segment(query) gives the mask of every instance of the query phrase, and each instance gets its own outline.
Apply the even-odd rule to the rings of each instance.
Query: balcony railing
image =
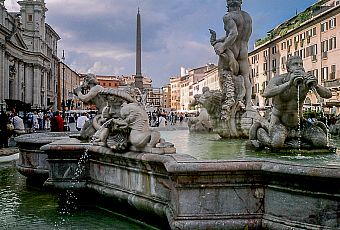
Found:
[[[328,88],[339,87],[340,87],[340,79],[335,79],[331,80],[328,80],[324,81],[324,86]]]

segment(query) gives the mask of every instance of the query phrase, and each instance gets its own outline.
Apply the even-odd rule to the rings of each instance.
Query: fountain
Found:
[[[71,190],[80,193],[91,194],[87,198],[89,202],[95,200],[98,206],[110,209],[129,209],[154,221],[163,229],[340,229],[340,173],[339,160],[336,154],[333,164],[304,163],[292,161],[282,158],[278,159],[274,151],[286,146],[286,141],[292,137],[301,137],[302,142],[310,137],[313,141],[309,144],[311,149],[327,147],[327,139],[322,124],[308,127],[298,111],[307,87],[314,87],[321,97],[328,97],[328,92],[316,84],[315,79],[308,75],[298,75],[282,85],[290,85],[295,91],[294,100],[288,109],[295,115],[286,117],[282,112],[275,115],[284,117],[289,127],[302,127],[288,135],[279,123],[268,123],[251,108],[249,98],[249,74],[244,66],[247,58],[233,54],[234,48],[245,51],[252,21],[247,13],[240,11],[241,0],[227,0],[229,12],[224,18],[227,36],[218,40],[212,30],[211,42],[220,58],[221,81],[222,91],[205,90],[197,99],[210,115],[212,125],[220,136],[237,138],[249,137],[252,145],[270,147],[272,152],[265,156],[245,148],[245,143],[238,139],[233,141],[241,145],[240,152],[243,157],[219,158],[215,159],[194,157],[210,145],[211,139],[202,140],[203,136],[188,136],[204,143],[204,147],[198,148],[190,155],[177,153],[174,145],[160,138],[168,134],[151,129],[148,125],[146,113],[138,102],[127,92],[116,89],[104,89],[99,87],[93,74],[85,78],[84,84],[74,91],[82,101],[95,103],[100,114],[85,125],[78,137],[75,135],[57,140],[51,140],[43,146],[36,145],[36,155],[28,160],[19,160],[18,169],[31,179],[38,173],[35,166],[40,164],[39,154],[44,155],[43,164],[48,171],[44,186],[57,190]],[[20,150],[20,159],[26,159],[33,151],[26,151],[29,139],[33,142],[40,137],[32,135],[27,138],[17,140]],[[235,149],[226,145],[229,140],[213,140],[224,146],[222,155],[230,155]],[[240,37],[229,38],[240,24],[238,20],[246,24],[240,32]],[[175,134],[177,141],[185,140],[185,131],[181,130]],[[268,97],[276,97],[274,87],[266,92]],[[315,129],[317,139],[313,139],[308,132]],[[86,160],[81,161],[81,173],[79,173],[79,160],[84,158],[86,152]],[[87,88],[87,94],[81,94],[83,88]],[[236,20],[236,25],[229,20]],[[233,47],[238,43],[241,47]],[[276,129],[281,132],[269,131]]]
[[[223,20],[224,24],[225,36],[218,39],[215,31],[211,29],[209,30],[211,34],[210,42],[219,58],[218,66],[220,86],[221,90],[206,90],[202,95],[199,102],[207,110],[213,121],[213,127],[214,131],[224,138],[248,138],[250,128],[254,122],[262,122],[263,118],[251,107],[251,87],[248,57],[248,42],[252,32],[252,20],[250,16],[247,12],[241,10],[242,0],[227,0],[228,13],[224,15]]]
[[[302,149],[312,151],[334,151],[334,147],[329,146],[328,128],[324,123],[317,121],[312,123],[303,118],[302,111],[303,103],[309,90],[313,90],[318,96],[325,98],[333,97],[331,91],[317,83],[317,78],[305,72],[301,57],[297,56],[292,56],[287,59],[287,64],[288,73],[272,78],[263,94],[264,97],[273,98],[273,106],[270,121],[257,122],[251,127],[250,134],[250,143],[256,148],[261,148],[266,147],[281,150],[287,150],[297,149],[300,153]]]

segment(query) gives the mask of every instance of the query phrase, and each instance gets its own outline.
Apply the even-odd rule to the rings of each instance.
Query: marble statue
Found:
[[[227,0],[228,13],[224,15],[223,19],[225,32],[226,32],[225,36],[219,39],[216,38],[216,32],[210,29],[211,37],[211,44],[219,58],[218,66],[220,74],[220,80],[221,88],[226,90],[226,82],[228,77],[239,78],[238,84],[240,89],[234,92],[236,94],[234,100],[243,104],[243,99],[245,99],[246,108],[251,108],[251,87],[248,57],[248,42],[252,32],[252,20],[248,13],[241,10],[242,0]],[[228,99],[233,100],[228,98],[224,107],[230,107],[228,104]]]
[[[286,147],[293,148],[327,148],[328,143],[327,128],[324,123],[318,121],[311,123],[304,119],[302,111],[304,101],[309,91],[312,90],[323,98],[332,98],[331,91],[317,83],[317,78],[311,74],[305,72],[302,60],[299,56],[292,56],[288,58],[286,65],[289,72],[276,77],[272,78],[264,91],[263,96],[267,98],[272,98],[273,106],[269,122],[256,122],[251,128],[249,136],[251,144],[256,148],[267,147],[275,149],[281,149]]]
[[[82,85],[74,89],[74,94],[78,96],[80,100],[86,103],[91,103],[95,104],[98,110],[98,114],[85,125],[81,131],[80,139],[89,139],[94,145],[111,148],[115,151],[126,151],[130,150],[143,151],[157,153],[171,153],[175,152],[173,144],[165,142],[160,136],[159,132],[150,129],[148,120],[148,116],[142,104],[138,103],[131,95],[128,90],[105,88],[101,87],[93,74],[87,74]],[[81,93],[85,90],[89,91],[86,94]]]
[[[110,118],[115,117],[119,117],[120,110],[121,106],[124,102],[135,102],[134,98],[128,93],[122,90],[116,89],[110,89],[101,87],[94,74],[89,73],[85,76],[82,84],[78,87],[73,90],[74,94],[83,102],[86,104],[94,104],[98,110],[98,114],[92,119],[86,122],[80,133],[80,137],[83,139],[90,139],[98,130],[102,126],[104,122]],[[109,108],[109,111],[105,112],[103,118],[103,112],[104,108]],[[86,94],[82,93],[86,91]],[[109,107],[107,106],[109,102]]]
[[[208,133],[212,131],[213,128],[211,120],[208,112],[206,108],[202,106],[202,104],[200,102],[200,97],[204,94],[196,94],[194,97],[194,101],[189,105],[194,106],[198,105],[201,106],[199,115],[196,117],[190,117],[188,120],[188,125],[190,132],[204,133]],[[204,87],[203,89],[203,93],[207,91],[209,91],[209,89],[208,87]]]
[[[103,124],[97,131],[94,135],[92,139],[92,144],[108,147],[112,149],[121,151],[127,149],[128,145],[132,145],[135,149],[142,150],[146,147],[153,148],[158,144],[164,142],[160,137],[160,132],[150,129],[148,120],[148,116],[146,112],[142,106],[136,103],[124,103],[121,105],[120,116],[118,117],[111,117],[108,112],[110,110],[108,105],[103,111],[102,116],[105,120]],[[121,141],[117,141],[118,138],[115,138],[113,143],[108,144],[108,140],[110,136],[115,136],[120,135]]]
[[[260,115],[252,108],[251,96],[252,92],[252,87],[250,79],[249,63],[248,58],[248,42],[252,32],[252,20],[248,13],[241,10],[242,0],[227,0],[227,5],[228,11],[223,17],[225,36],[218,38],[215,31],[210,29],[210,42],[219,58],[218,65],[219,77],[221,92],[221,101],[220,108],[216,109],[217,114],[213,114],[208,111],[210,116],[215,120],[213,129],[223,138],[248,138],[249,130],[253,123],[262,119]],[[206,93],[206,99],[207,97],[209,93]]]
[[[84,79],[81,85],[73,90],[73,93],[83,102],[87,104],[94,104],[98,110],[99,113],[101,113],[103,109],[106,105],[106,100],[102,97],[97,97],[98,93],[104,89],[99,83],[94,74],[89,73],[85,75]],[[87,91],[86,95],[82,92]]]

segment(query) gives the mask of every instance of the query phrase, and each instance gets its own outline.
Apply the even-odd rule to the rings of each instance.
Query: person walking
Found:
[[[39,129],[39,126],[38,115],[36,111],[34,111],[33,116],[33,129],[34,131]]]
[[[87,121],[90,119],[88,118],[86,113],[82,113],[82,115],[81,116],[77,118],[76,124],[76,128],[79,132],[81,130],[86,122]]]
[[[19,135],[17,134],[22,134],[26,133],[25,130],[25,128],[23,120],[21,117],[19,117],[17,113],[14,113],[14,115],[12,119],[11,117],[11,121],[14,127],[14,134]]]
[[[9,123],[8,117],[5,111],[1,111],[0,116],[0,149],[4,148],[8,148],[8,140],[10,136],[10,132],[7,128],[7,124]]]
[[[51,131],[54,132],[63,132],[64,130],[64,121],[62,117],[61,116],[59,111],[56,111],[54,115],[51,119]]]

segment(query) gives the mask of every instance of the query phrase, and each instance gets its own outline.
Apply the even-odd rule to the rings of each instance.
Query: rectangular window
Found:
[[[263,56],[266,57],[268,56],[268,50],[264,50],[263,52]]]
[[[33,15],[32,14],[28,14],[27,17],[27,21],[29,22],[33,22]]]
[[[328,67],[325,67],[321,68],[321,76],[323,80],[328,80]]]
[[[286,48],[286,42],[282,42],[281,45],[281,50],[285,50]]]
[[[281,58],[281,65],[282,69],[285,69],[286,67],[286,57],[284,56],[282,57]]]
[[[315,26],[312,30],[312,36],[316,36],[317,34],[317,30]]]
[[[329,24],[329,28],[332,29],[336,27],[336,18],[332,18],[331,20],[330,18]]]
[[[267,63],[263,63],[263,70],[266,71],[268,70],[268,66]]]
[[[331,81],[333,79],[335,79],[336,71],[336,65],[331,65],[331,70],[330,77]]]
[[[301,33],[303,34],[300,34],[300,41],[304,40],[305,38],[305,33]]]
[[[336,47],[336,37],[333,37],[329,39],[329,50],[335,49]]]
[[[287,45],[290,46],[292,45],[292,40],[290,38],[287,42]]]
[[[321,32],[324,32],[328,30],[328,22],[325,22],[321,24]]]
[[[324,40],[326,41],[322,41],[321,44],[321,51],[323,52],[327,52],[328,50],[328,40]]]
[[[272,49],[272,54],[276,54],[276,46],[273,46]]]
[[[318,51],[317,53],[317,44],[311,46],[312,48],[312,53],[310,54],[314,55],[317,55]]]
[[[276,59],[273,59],[272,62],[272,67],[273,71],[276,70]]]
[[[312,75],[316,77],[317,79],[318,77],[318,69],[314,69],[313,71],[312,69]]]
[[[301,49],[299,52],[299,57],[300,55],[301,59],[303,59],[305,55],[303,54],[305,54],[304,49]]]

